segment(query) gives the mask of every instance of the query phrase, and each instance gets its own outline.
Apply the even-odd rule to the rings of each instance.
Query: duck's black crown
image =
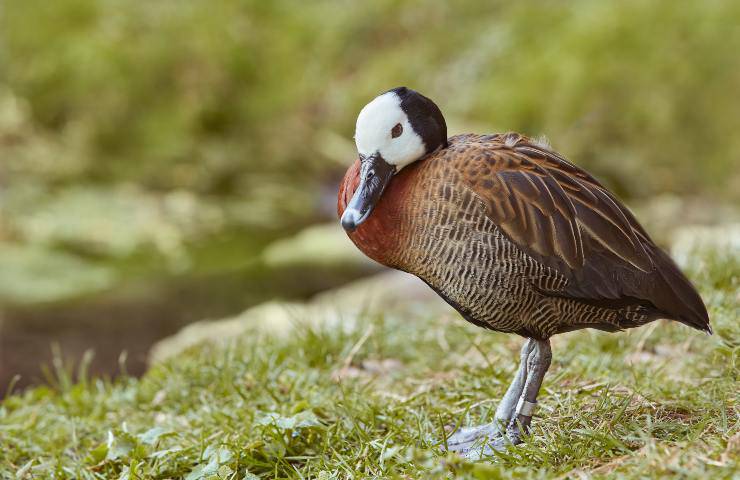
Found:
[[[413,129],[421,138],[424,143],[427,155],[441,147],[444,148],[448,146],[447,137],[447,129],[445,120],[439,107],[430,99],[416,91],[403,86],[388,91],[395,93],[401,100],[401,108],[406,114]]]

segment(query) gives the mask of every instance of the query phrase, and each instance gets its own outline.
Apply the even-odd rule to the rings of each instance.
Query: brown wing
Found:
[[[632,300],[649,302],[672,318],[684,321],[683,317],[692,317],[684,323],[707,325],[706,310],[697,293],[666,254],[657,247],[631,213],[594,178],[554,152],[537,145],[518,135],[508,134],[493,146],[481,146],[492,174],[484,177],[468,176],[467,181],[488,206],[489,216],[510,239],[537,260],[557,270],[569,279],[564,295],[585,300]]]
[[[639,225],[630,221],[625,208],[618,204],[607,190],[589,175],[555,154],[529,144],[521,144],[513,148],[499,148],[486,151],[488,159],[493,158],[493,175],[483,180],[468,179],[474,189],[488,204],[491,218],[516,243],[542,256],[559,260],[573,270],[584,268],[594,249],[611,253],[615,261],[643,272],[654,271],[654,266],[643,245],[646,235]]]

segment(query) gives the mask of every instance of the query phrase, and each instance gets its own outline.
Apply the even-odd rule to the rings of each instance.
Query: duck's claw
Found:
[[[522,443],[521,437],[518,428],[509,428],[506,434],[502,433],[500,428],[494,423],[479,426],[460,429],[447,439],[447,451],[454,452],[471,461],[478,461],[495,455],[495,452],[505,450],[514,445]]]
[[[448,438],[446,443],[448,451],[457,452],[471,448],[473,444],[479,440],[488,439],[494,439],[503,435],[502,430],[495,422],[487,424],[473,427],[467,427],[461,428],[456,431]]]
[[[515,442],[505,435],[500,435],[492,438],[488,437],[483,437],[467,444],[463,447],[455,451],[465,459],[473,461],[477,461],[492,457],[498,451],[502,451],[507,449],[516,443],[520,443],[520,439],[513,439]]]

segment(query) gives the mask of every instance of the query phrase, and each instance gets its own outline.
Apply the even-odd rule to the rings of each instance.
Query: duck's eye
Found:
[[[396,138],[400,136],[402,134],[403,130],[403,126],[399,123],[392,128],[391,133],[392,138]]]

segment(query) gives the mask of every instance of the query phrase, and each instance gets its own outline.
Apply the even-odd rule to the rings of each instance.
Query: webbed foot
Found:
[[[498,433],[494,435],[483,435],[474,440],[463,443],[456,444],[454,449],[451,445],[448,451],[454,451],[464,458],[473,461],[481,460],[495,455],[495,452],[505,450],[511,446],[521,443],[521,437],[517,435],[511,437]]]
[[[502,428],[495,422],[492,423],[471,427],[460,428],[449,437],[446,442],[448,451],[459,452],[467,451],[476,444],[480,444],[487,439],[495,439],[503,435]]]

